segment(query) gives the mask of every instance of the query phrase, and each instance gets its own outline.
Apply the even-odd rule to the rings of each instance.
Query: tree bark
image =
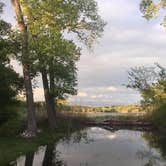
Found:
[[[33,94],[31,79],[30,74],[30,67],[28,63],[28,34],[27,27],[25,23],[23,15],[20,4],[19,0],[12,0],[13,7],[14,7],[17,19],[19,29],[22,35],[22,58],[23,70],[24,80],[26,95],[27,106],[28,112],[27,132],[28,136],[30,133],[30,135],[35,136],[37,132],[37,127],[35,114],[35,110]]]
[[[54,77],[51,72],[52,71],[49,71],[49,75],[50,85],[50,92],[52,92],[54,91],[54,86],[55,88],[54,83]],[[56,117],[56,105],[57,105],[55,100],[54,95],[53,95],[50,93],[51,102],[52,110],[54,110],[55,114]]]
[[[44,69],[41,71],[43,84],[44,92],[45,100],[46,104],[46,108],[48,117],[48,121],[50,126],[50,128],[54,130],[57,126],[56,121],[56,114],[53,108],[54,106],[52,104],[50,91],[49,86],[47,75],[47,73],[45,69]]]

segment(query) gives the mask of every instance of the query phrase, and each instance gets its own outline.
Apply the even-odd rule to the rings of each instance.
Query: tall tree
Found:
[[[71,32],[75,33],[79,39],[85,43],[89,46],[99,37],[101,37],[102,33],[104,29],[105,23],[98,14],[97,3],[93,0],[84,0],[86,1],[79,0],[55,1],[49,0],[43,1],[37,0],[33,1],[23,0],[21,5],[24,6],[24,13],[27,19],[28,29],[32,36],[32,39],[36,40],[39,44],[44,41],[40,39],[43,34],[48,35],[50,39],[46,42],[46,39],[44,44],[48,44],[47,49],[49,46],[49,44],[52,38],[56,38],[58,34],[62,35],[64,31]],[[53,107],[53,100],[51,96],[50,90],[48,88],[48,78],[47,74],[48,70],[43,68],[42,71],[43,82],[46,102],[47,107],[47,111],[51,110],[49,118],[51,122],[54,116],[51,116],[55,111]],[[39,53],[41,57],[39,59],[42,65],[46,60],[46,58],[50,58],[47,53],[43,54]],[[54,75],[49,74],[49,80],[53,86]],[[50,48],[54,50],[54,47]],[[41,56],[44,55],[44,58]],[[56,125],[51,125],[54,126]]]
[[[56,115],[55,100],[56,99],[61,96],[61,99],[64,94],[72,94],[76,92],[75,87],[77,85],[76,80],[76,68],[75,63],[79,58],[80,53],[80,49],[76,47],[74,43],[70,41],[63,39],[61,35],[57,35],[53,34],[51,35],[47,33],[40,34],[40,38],[38,35],[38,40],[32,39],[30,43],[31,43],[31,52],[36,58],[34,65],[38,72],[41,72],[43,83],[47,112],[48,116],[48,120],[51,128],[54,129],[56,126],[56,118],[55,120]],[[47,40],[47,43],[43,42]]]
[[[142,0],[140,4],[140,9],[143,14],[143,18],[144,16],[147,20],[156,19],[159,17],[161,11],[161,14],[166,8],[166,0]],[[165,29],[166,25],[166,15],[164,15],[164,17],[161,22],[161,24]],[[163,68],[162,67],[158,65],[158,66],[161,70],[162,71],[160,75],[164,76],[165,77],[164,72],[165,72],[165,68],[163,71]],[[165,82],[165,78],[164,79],[163,77],[161,82]],[[163,88],[164,86],[163,86],[159,88],[163,90],[165,88]],[[164,90],[163,93],[164,94],[165,94]],[[157,91],[160,92],[162,91]],[[163,100],[163,95],[162,98]],[[155,93],[157,93],[156,91]],[[157,94],[156,96],[158,96]]]
[[[77,88],[76,90],[77,82],[77,72],[76,63],[79,59],[80,53],[80,48],[77,48],[75,44],[71,41],[66,40],[62,40],[58,47],[60,47],[55,50],[54,56],[51,59],[51,60],[48,64],[49,69],[48,72],[50,83],[50,89],[52,100],[50,101],[57,101],[58,99],[65,98],[68,94],[73,95],[77,93]]]
[[[27,109],[28,109],[27,128],[26,135],[31,136],[35,136],[37,131],[37,127],[35,115],[35,111],[33,95],[31,79],[30,72],[30,64],[29,60],[28,43],[28,32],[26,23],[24,19],[25,18],[23,14],[21,5],[19,0],[11,0],[14,8],[15,10],[16,15],[17,19],[18,27],[22,37],[22,56],[21,56],[23,68],[24,81],[26,93]]]

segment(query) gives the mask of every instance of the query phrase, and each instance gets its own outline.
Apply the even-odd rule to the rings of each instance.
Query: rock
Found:
[[[36,137],[36,134],[27,130],[26,130],[20,135],[24,138],[31,138]]]

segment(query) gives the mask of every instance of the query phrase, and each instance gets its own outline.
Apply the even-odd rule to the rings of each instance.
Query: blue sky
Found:
[[[103,37],[99,41],[99,43],[95,44],[92,53],[85,48],[82,52],[81,60],[78,64],[78,80],[79,84],[78,89],[78,96],[70,97],[70,101],[77,104],[90,105],[101,105],[122,104],[135,103],[139,102],[140,98],[137,92],[124,88],[123,84],[127,83],[127,72],[131,67],[143,65],[152,65],[157,62],[165,66],[166,58],[166,46],[165,48],[166,40],[166,30],[160,26],[161,18],[157,19],[158,20],[147,21],[143,18],[139,10],[139,4],[140,0],[98,0],[99,12],[103,18],[107,23]],[[10,4],[10,0],[3,0],[6,4],[5,12],[3,17],[8,21],[14,23],[14,19],[13,17],[14,13],[12,8]],[[35,99],[40,100],[42,99],[42,88],[35,89]],[[14,63],[16,70],[20,72],[21,68]],[[40,86],[41,84],[40,77],[38,80]]]

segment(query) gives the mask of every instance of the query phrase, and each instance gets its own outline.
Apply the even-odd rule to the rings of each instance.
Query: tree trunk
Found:
[[[25,64],[23,64],[24,81],[26,92],[26,97],[28,110],[28,114],[27,129],[28,133],[30,133],[35,136],[37,131],[37,126],[36,122],[35,109],[34,102],[33,93],[31,80],[29,70],[29,66]]]
[[[51,71],[49,71],[49,75],[50,85],[50,92],[53,92],[54,90],[54,86],[55,88],[54,83],[54,77],[51,73]],[[56,105],[57,105],[55,100],[54,95],[51,94],[50,96],[51,98],[51,102],[52,110],[54,110],[56,116]]]
[[[56,117],[55,112],[53,108],[52,101],[51,103],[52,98],[51,100],[51,95],[50,93],[48,80],[47,75],[47,73],[45,69],[44,69],[41,71],[43,84],[44,92],[45,100],[46,104],[46,108],[48,117],[48,121],[51,129],[55,129],[57,127],[56,122]]]
[[[35,109],[34,104],[33,93],[31,79],[29,70],[28,59],[28,36],[27,27],[25,24],[23,15],[20,4],[19,0],[12,0],[13,7],[14,7],[17,18],[18,26],[20,31],[22,35],[22,58],[23,70],[24,80],[26,95],[27,106],[28,112],[28,120],[27,131],[29,136],[35,136],[37,131],[36,119],[35,114]]]

